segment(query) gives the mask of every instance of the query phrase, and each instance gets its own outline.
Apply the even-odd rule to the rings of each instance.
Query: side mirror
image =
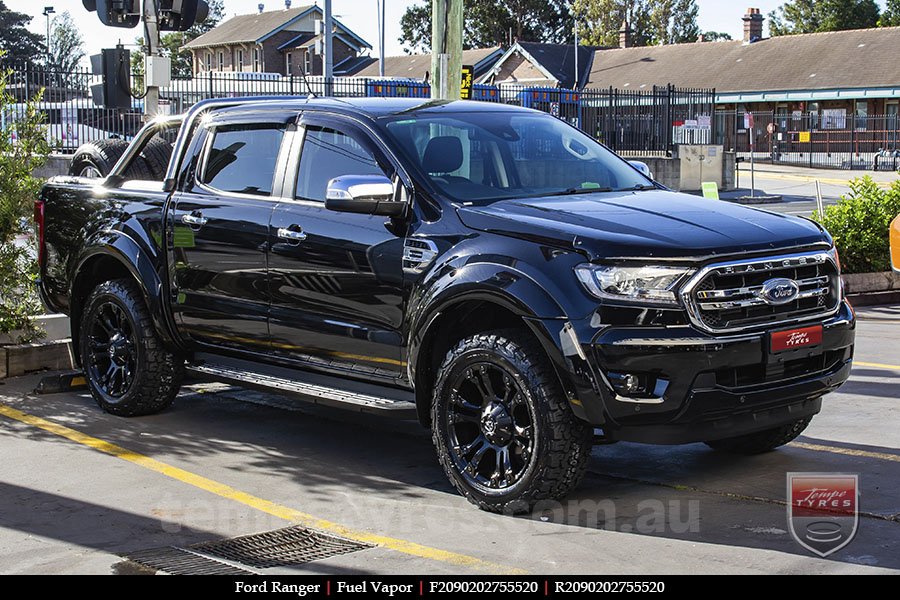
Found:
[[[648,178],[653,180],[653,174],[649,167],[645,162],[641,161],[629,161],[629,164]]]
[[[405,212],[406,206],[405,202],[395,200],[395,191],[394,184],[387,177],[380,175],[348,175],[331,179],[327,185],[325,205],[327,209],[340,212],[397,217],[402,216]]]

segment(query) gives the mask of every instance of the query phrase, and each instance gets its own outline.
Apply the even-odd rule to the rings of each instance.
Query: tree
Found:
[[[5,52],[5,58],[11,62],[38,62],[45,53],[45,41],[44,36],[30,32],[27,28],[32,19],[29,15],[13,11],[7,8],[4,2],[0,0],[0,51]]]
[[[885,8],[878,23],[882,27],[900,26],[900,0],[887,0]]]
[[[775,36],[797,34],[858,29],[875,27],[879,24],[880,8],[875,0],[794,0],[788,2],[769,14],[769,24],[771,35]]]
[[[40,333],[32,317],[42,311],[34,283],[37,273],[36,262],[27,245],[16,243],[19,238],[32,234],[31,218],[33,202],[38,196],[42,181],[33,176],[33,172],[45,163],[49,150],[42,113],[37,107],[42,91],[24,104],[19,104],[8,88],[11,70],[0,71],[0,113],[6,116],[0,125],[0,333],[18,332],[16,341],[31,341]],[[5,54],[0,50],[0,59]]]
[[[495,46],[508,44],[510,38],[521,41],[560,43],[571,42],[573,37],[572,21],[565,0],[483,0],[466,4],[466,17],[464,23],[463,45],[465,49]],[[404,46],[406,52],[430,52],[432,0],[423,0],[421,4],[410,6],[401,19],[401,36],[399,40]]]
[[[221,22],[225,13],[223,0],[209,0],[209,14],[206,20],[195,24],[188,30],[184,32],[169,32],[160,36],[160,50],[163,56],[168,56],[171,60],[172,74],[173,78],[190,78],[193,72],[192,57],[189,52],[180,51],[184,45],[212,29]],[[132,70],[136,75],[143,76],[143,53],[132,53]],[[135,41],[139,46],[144,47],[144,39],[140,37]]]
[[[54,72],[55,84],[64,87],[72,83],[74,78],[74,72],[85,55],[83,39],[79,30],[68,11],[64,11],[52,21],[49,55],[49,66]]]
[[[696,0],[573,0],[573,10],[578,17],[579,27],[579,34],[586,44],[605,46],[617,46],[619,42],[619,33],[623,23],[627,22],[632,31],[632,44],[638,46],[695,42],[701,33],[697,20],[699,11]]]
[[[731,35],[725,32],[709,31],[702,33],[704,43],[705,42],[733,41],[733,39]]]

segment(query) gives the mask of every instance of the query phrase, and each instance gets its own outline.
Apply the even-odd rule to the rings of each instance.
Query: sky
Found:
[[[80,0],[5,0],[6,7],[35,17],[30,24],[31,29],[44,35],[46,30],[46,20],[42,13],[44,6],[53,6],[58,13],[69,10],[83,35],[88,55],[98,53],[101,48],[114,46],[119,40],[126,45],[132,43],[136,37],[143,34],[140,27],[133,29],[108,28],[101,24],[95,13],[87,13]],[[741,19],[748,7],[760,8],[765,15],[782,4],[784,0],[745,0],[739,3],[732,0],[698,0],[700,28],[704,31],[729,32],[736,40],[743,36],[743,25]],[[333,12],[344,24],[374,46],[373,55],[377,56],[377,31],[376,0],[333,0]],[[420,3],[424,0],[386,0],[386,56],[403,54],[402,46],[398,41],[400,34],[400,19],[408,6]],[[267,11],[285,6],[283,0],[224,0],[226,17],[256,12],[258,3],[264,3]],[[293,0],[294,7],[308,4],[313,0]]]

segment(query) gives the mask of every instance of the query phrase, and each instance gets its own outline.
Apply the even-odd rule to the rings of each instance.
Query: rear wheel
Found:
[[[92,293],[85,304],[80,331],[80,351],[85,374],[92,395],[99,406],[109,413],[121,416],[137,416],[155,413],[169,407],[178,391],[183,374],[183,361],[163,347],[153,328],[150,316],[137,285],[131,280],[116,280],[102,283]]]
[[[433,440],[441,463],[450,481],[462,495],[482,509],[494,512],[516,513],[528,511],[540,500],[562,498],[578,485],[585,472],[592,442],[592,429],[574,416],[553,371],[538,344],[515,329],[470,336],[459,342],[447,355],[439,371],[432,408]]]
[[[764,453],[789,443],[798,437],[806,428],[812,420],[811,416],[790,424],[746,435],[705,442],[708,446],[714,449],[733,453],[750,455]]]

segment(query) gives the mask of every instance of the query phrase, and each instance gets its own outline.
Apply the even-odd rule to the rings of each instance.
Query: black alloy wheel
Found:
[[[530,405],[526,402],[521,386],[512,373],[495,363],[484,362],[475,364],[456,374],[451,384],[451,395],[448,412],[450,452],[457,469],[471,486],[486,492],[498,491],[512,486],[522,479],[532,462],[535,446],[535,421]]]
[[[95,382],[103,393],[112,399],[118,399],[125,395],[131,387],[138,367],[137,362],[136,343],[134,327],[123,309],[116,302],[109,300],[96,307],[96,318],[93,319],[87,332],[89,353],[85,365],[91,380]]]

